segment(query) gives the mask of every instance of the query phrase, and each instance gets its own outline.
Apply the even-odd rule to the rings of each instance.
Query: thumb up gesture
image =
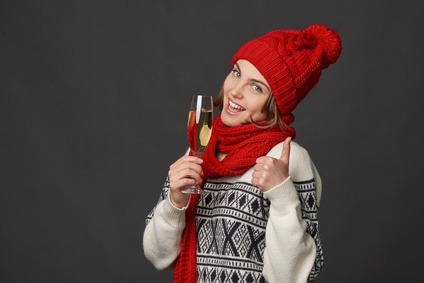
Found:
[[[290,147],[291,137],[288,137],[284,142],[282,152],[280,158],[275,158],[267,156],[264,156],[257,158],[255,166],[253,168],[252,179],[251,183],[262,191],[266,191],[272,188],[281,183],[288,178],[289,174],[289,165]]]

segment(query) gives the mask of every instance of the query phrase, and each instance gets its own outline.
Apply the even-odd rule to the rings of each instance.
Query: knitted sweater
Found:
[[[242,175],[205,181],[204,187],[209,193],[201,196],[198,203],[196,213],[197,247],[197,272],[198,282],[310,282],[316,277],[323,264],[323,256],[319,234],[317,212],[321,194],[321,182],[320,177],[306,150],[292,141],[289,165],[289,178],[270,190],[263,193],[251,184],[252,168]],[[172,205],[168,197],[169,184],[166,180],[158,204],[147,217],[143,240],[144,253],[157,269],[164,269],[171,266],[178,256],[182,233],[185,226],[185,208],[179,209]],[[277,158],[281,156],[282,142],[272,149],[267,155]]]

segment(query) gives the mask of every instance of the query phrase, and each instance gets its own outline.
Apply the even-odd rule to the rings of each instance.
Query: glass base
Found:
[[[185,190],[181,191],[182,193],[189,194],[207,194],[208,192],[202,189],[197,185],[195,186],[194,186]]]

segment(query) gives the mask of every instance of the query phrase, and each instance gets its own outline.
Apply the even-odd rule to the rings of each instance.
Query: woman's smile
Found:
[[[235,115],[243,111],[245,111],[245,108],[244,108],[238,104],[234,102],[229,99],[228,101],[228,105],[227,110],[228,111],[230,115]]]

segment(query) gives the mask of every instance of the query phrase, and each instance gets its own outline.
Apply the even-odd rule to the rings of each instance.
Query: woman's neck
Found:
[[[218,152],[217,154],[217,158],[220,162],[221,161],[225,158],[226,154],[224,153]]]

